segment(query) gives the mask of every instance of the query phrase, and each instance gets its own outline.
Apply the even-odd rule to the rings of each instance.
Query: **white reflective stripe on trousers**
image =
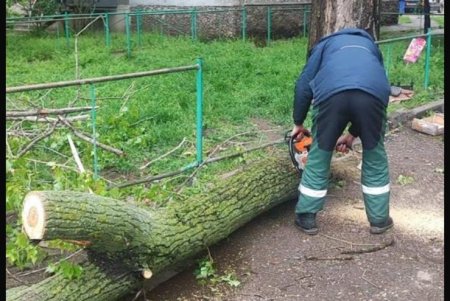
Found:
[[[316,190],[308,188],[300,184],[299,189],[300,192],[305,195],[310,197],[321,198],[326,196],[327,192],[327,190]]]
[[[383,194],[389,192],[390,190],[390,184],[388,183],[387,185],[379,187],[368,187],[364,185],[362,185],[362,190],[364,194],[377,195]]]

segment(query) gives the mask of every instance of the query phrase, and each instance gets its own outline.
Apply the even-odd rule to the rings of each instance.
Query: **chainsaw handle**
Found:
[[[349,149],[353,151],[353,150],[352,146],[347,144],[348,143],[343,142],[342,143],[338,143],[335,148],[337,149],[339,146],[344,145],[345,145],[347,149]],[[345,153],[344,151],[343,153]]]
[[[304,128],[305,129],[303,129],[293,136],[291,135],[289,135],[289,138],[292,138],[294,140],[300,135],[304,135],[304,136],[308,137],[312,137],[311,136],[310,130],[309,132],[308,130]],[[302,137],[300,136],[300,140]],[[289,133],[288,131],[287,136]]]
[[[294,135],[296,136],[289,136],[289,140],[286,142],[288,142],[289,154],[292,162],[295,168],[301,176],[303,171],[301,170],[297,161],[295,158],[295,155],[293,150],[294,148],[295,138],[299,135]],[[287,138],[289,133],[290,132],[287,132],[285,138]],[[303,134],[301,131],[299,134]]]

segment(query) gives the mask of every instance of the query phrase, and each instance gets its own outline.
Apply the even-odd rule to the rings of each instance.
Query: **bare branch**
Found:
[[[229,142],[233,139],[239,136],[251,134],[255,134],[255,131],[247,131],[249,132],[240,133],[228,138],[220,144],[216,146],[214,150],[209,154],[208,158],[199,165],[194,171],[184,182],[177,191],[178,193],[182,190],[184,185],[190,181],[195,175],[198,171],[201,168],[206,164],[221,160],[239,156],[247,152],[253,151],[262,148],[273,145],[274,144],[273,142],[268,144],[263,145],[255,148],[251,148],[240,153],[230,155],[216,158],[212,159],[211,158],[222,146]],[[275,131],[273,130],[265,130],[266,132],[271,131]],[[275,142],[275,144],[277,143],[279,142]],[[281,141],[284,142],[284,140]]]
[[[84,250],[82,248],[78,250],[64,258],[56,262],[55,264],[58,264],[71,258],[75,256]],[[18,274],[23,277],[34,273],[45,271],[48,268],[44,267],[46,268],[43,268],[35,270],[28,272]]]
[[[125,106],[129,99],[135,92],[131,92],[131,93],[128,92],[134,88],[134,84],[135,82],[133,81],[124,93],[122,97],[124,100],[121,106],[119,111],[121,112]]]
[[[9,268],[6,268],[6,272],[13,278],[17,281],[23,284],[28,285],[28,283],[20,279],[13,274],[7,269]]]
[[[356,254],[369,253],[381,250],[393,245],[394,243],[394,239],[392,239],[386,243],[374,245],[373,247],[358,249],[360,250],[344,250],[339,253],[344,254]]]
[[[54,131],[59,121],[57,121],[52,125],[50,129],[40,136],[31,141],[28,145],[17,154],[17,157],[20,157],[30,150],[32,146],[41,140],[51,135]]]
[[[305,260],[313,260],[317,261],[322,260],[338,260],[342,261],[347,260],[352,260],[353,258],[353,256],[349,256],[335,257],[323,257],[309,256],[305,256]]]
[[[76,148],[70,135],[67,135],[67,137],[71,150],[72,154],[77,165],[80,173],[82,174],[85,173],[85,170],[83,165],[79,157],[78,152]],[[89,192],[92,194],[93,194],[92,188],[88,187]]]
[[[5,138],[6,144],[6,146],[8,157],[14,157],[13,153],[12,152],[11,148],[8,142],[8,134],[6,131],[6,138],[5,136],[6,140]]]
[[[214,158],[209,159],[204,161],[204,164],[207,164],[218,161],[235,157],[243,155],[243,154],[257,150],[275,145],[285,143],[284,138],[283,140],[279,140],[264,144],[256,147],[250,148],[238,153],[232,154]]]
[[[6,120],[11,121],[21,121],[40,122],[51,122],[51,123],[56,121],[59,119],[43,116],[38,116],[34,117],[30,116],[27,116],[23,117],[7,117]],[[79,116],[67,117],[66,116],[66,120],[73,122],[73,121],[86,120],[90,118],[90,115],[77,115]]]
[[[155,159],[150,161],[139,168],[140,170],[144,169],[150,165],[151,164],[159,160],[160,160],[169,155],[178,149],[183,145],[186,140],[185,136],[182,141],[179,144],[179,145],[170,151],[162,155]]]
[[[128,182],[122,184],[112,185],[106,189],[119,188],[123,188],[144,183],[148,183],[177,175],[178,175],[186,171],[186,169],[182,169],[177,171],[167,173],[156,176],[146,178]],[[249,149],[239,153],[233,154],[226,156],[216,158],[212,158],[203,162],[202,165],[207,164],[225,159],[236,157],[248,152],[260,149],[282,143],[285,143],[284,140],[280,140],[273,142]]]
[[[92,110],[92,107],[80,107],[76,108],[72,108],[52,109],[43,109],[24,111],[16,110],[18,111],[7,111],[6,113],[6,117],[17,117],[36,116],[57,115],[62,115],[70,113],[88,111]]]
[[[99,147],[105,150],[109,151],[118,155],[122,156],[126,154],[121,150],[117,149],[94,140],[94,139],[85,134],[80,132],[71,125],[70,122],[60,115],[58,115],[59,120],[65,124],[74,134],[77,137],[83,140],[92,144],[96,144]]]
[[[107,188],[108,190],[114,188],[123,188],[135,185],[152,182],[155,181],[165,178],[170,177],[181,174],[181,173],[185,172],[185,169],[181,169],[176,171],[158,175],[156,176],[146,178],[128,182],[122,184],[112,185]]]
[[[51,162],[47,162],[34,159],[30,159],[26,158],[26,160],[30,162],[44,164],[48,166],[54,166],[62,168],[75,172],[77,172],[78,171],[74,168],[61,164],[59,164]]]

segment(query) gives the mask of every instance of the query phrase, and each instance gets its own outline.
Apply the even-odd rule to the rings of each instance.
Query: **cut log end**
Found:
[[[149,279],[151,278],[153,274],[151,270],[143,270],[142,273],[143,278],[145,279]]]
[[[44,235],[45,229],[45,221],[46,221],[44,205],[39,194],[34,192],[30,192],[25,196],[22,213],[22,222],[24,230],[28,237],[32,240],[42,240]]]

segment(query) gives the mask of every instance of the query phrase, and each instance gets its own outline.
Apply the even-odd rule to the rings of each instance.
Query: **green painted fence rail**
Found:
[[[6,93],[15,93],[55,88],[60,88],[74,86],[89,85],[90,90],[91,104],[92,108],[91,113],[93,138],[94,156],[94,161],[93,165],[94,169],[94,179],[98,179],[98,163],[96,135],[96,101],[95,84],[98,83],[142,77],[160,75],[164,74],[196,70],[196,156],[196,161],[181,169],[183,171],[198,166],[203,163],[203,114],[202,110],[203,106],[203,62],[202,58],[198,58],[195,64],[191,65],[147,71],[107,76],[83,79],[47,83],[35,84],[12,87],[6,87]]]
[[[424,75],[424,87],[426,90],[429,86],[430,64],[431,51],[432,45],[432,39],[431,41],[432,36],[443,36],[443,33],[432,33],[431,29],[429,28],[427,33],[425,34],[410,35],[402,37],[394,38],[383,40],[376,41],[376,44],[382,45],[385,44],[389,44],[387,53],[386,64],[385,68],[388,76],[389,75],[389,71],[391,60],[391,44],[396,42],[414,39],[415,38],[426,38],[426,43]]]

